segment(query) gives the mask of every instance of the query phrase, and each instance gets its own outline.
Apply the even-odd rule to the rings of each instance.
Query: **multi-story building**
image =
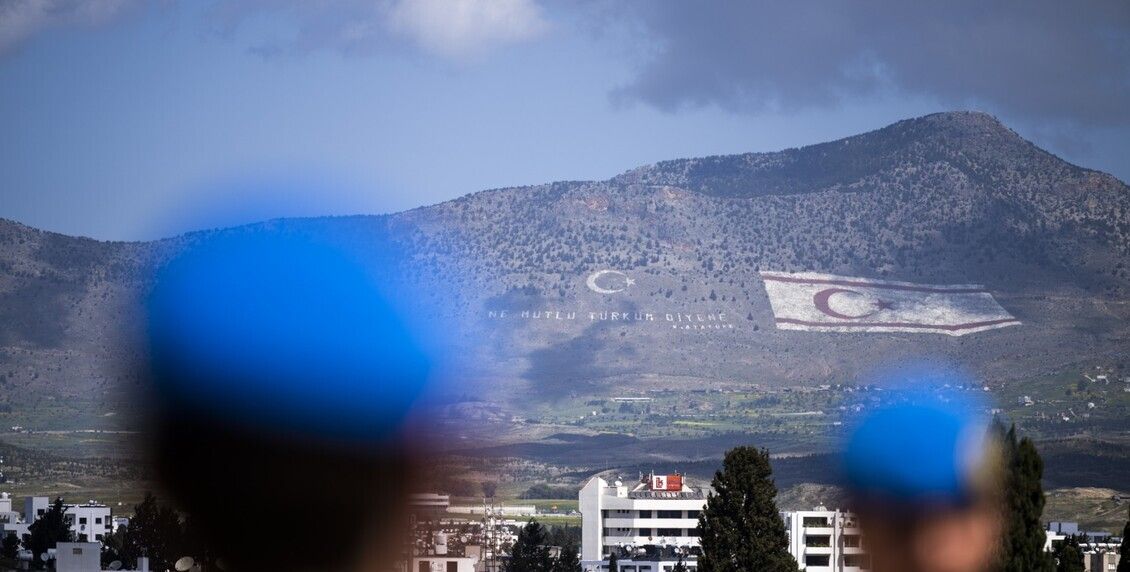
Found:
[[[818,507],[810,511],[783,512],[782,516],[789,536],[789,550],[803,570],[807,572],[859,572],[870,568],[870,559],[864,550],[862,537],[855,515],[837,510],[831,511]]]
[[[617,481],[610,483],[599,477],[592,478],[579,493],[579,505],[582,516],[582,565],[586,571],[601,572],[607,569],[609,555],[616,551],[621,572],[669,572],[681,557],[689,570],[696,570],[699,543],[698,518],[706,503],[704,491],[693,489],[681,475],[656,475],[652,474],[630,485]],[[803,570],[810,572],[863,572],[871,567],[856,519],[851,513],[818,507],[812,511],[781,512],[789,539],[789,550]]]
[[[76,542],[100,542],[112,532],[111,508],[92,500],[83,504],[67,505],[64,515],[71,527]]]
[[[1084,568],[1085,572],[1116,572],[1120,561],[1120,555],[1117,549],[1098,552],[1090,552],[1084,553]]]
[[[113,526],[110,507],[92,500],[82,504],[64,504],[64,516],[72,531],[77,542],[100,542],[113,531]],[[50,509],[52,503],[48,497],[26,497],[25,503],[24,521],[30,524],[41,517]]]
[[[28,531],[28,525],[24,520],[19,512],[13,510],[11,497],[9,493],[4,492],[0,494],[0,538],[9,535],[14,535],[18,538],[22,538]]]
[[[690,570],[697,569],[694,553],[699,544],[698,519],[706,501],[703,493],[690,487],[679,474],[667,475],[650,475],[630,485],[619,481],[610,482],[595,476],[579,492],[579,506],[582,517],[582,566],[588,571],[606,570],[608,557],[616,551],[621,572],[665,572],[672,569],[681,556]]]

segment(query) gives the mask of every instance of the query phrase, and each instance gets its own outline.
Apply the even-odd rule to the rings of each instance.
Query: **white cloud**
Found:
[[[393,32],[409,39],[426,51],[450,59],[473,58],[494,47],[527,41],[538,37],[548,27],[539,7],[533,0],[396,0],[388,10],[388,25]]]
[[[104,22],[121,13],[127,7],[138,0],[0,0],[0,54],[9,51],[38,32],[48,28],[60,25],[96,25]]]

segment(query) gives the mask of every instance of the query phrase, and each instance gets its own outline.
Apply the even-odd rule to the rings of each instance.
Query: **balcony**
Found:
[[[696,528],[699,524],[698,519],[690,519],[686,518],[674,519],[646,518],[632,518],[610,517],[603,520],[603,526],[610,528],[672,528],[689,529]]]

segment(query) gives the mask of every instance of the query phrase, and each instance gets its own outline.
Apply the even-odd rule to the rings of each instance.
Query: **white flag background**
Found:
[[[770,300],[778,329],[847,332],[907,332],[940,333],[955,336],[1021,324],[1018,320],[1002,308],[984,287],[977,285],[931,285],[857,278],[815,273],[789,273],[762,271],[761,275]]]

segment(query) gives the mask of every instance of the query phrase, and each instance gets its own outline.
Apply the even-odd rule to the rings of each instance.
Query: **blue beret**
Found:
[[[148,301],[148,332],[152,367],[159,395],[172,407],[184,407],[186,414],[207,414],[260,428],[323,437],[357,438],[377,442],[394,436],[414,401],[424,392],[430,362],[384,284],[390,269],[369,267],[354,256],[315,238],[266,230],[236,231],[214,234],[191,245],[158,271]]]
[[[928,503],[963,504],[973,499],[977,492],[978,477],[988,454],[987,426],[974,409],[963,404],[929,402],[894,405],[882,408],[865,417],[849,437],[844,451],[843,466],[849,487],[859,498],[909,504]]]

